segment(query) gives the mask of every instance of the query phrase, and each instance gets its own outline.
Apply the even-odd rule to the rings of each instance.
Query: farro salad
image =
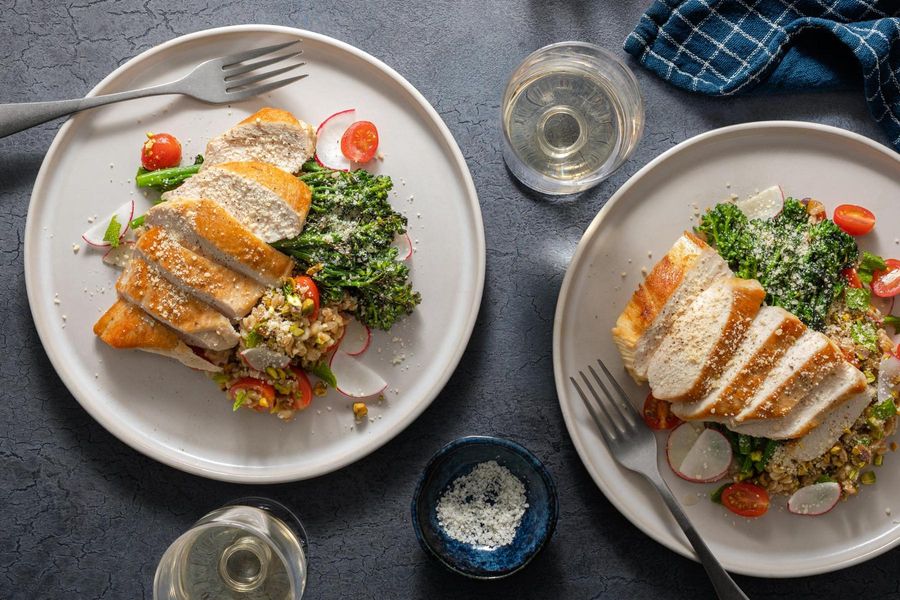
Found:
[[[671,405],[648,395],[644,408],[645,422],[654,429],[673,429],[668,442],[669,463],[678,475],[688,480],[707,482],[723,477],[728,480],[711,493],[711,500],[744,517],[757,517],[769,510],[770,494],[789,496],[787,508],[796,514],[815,515],[829,511],[840,500],[858,494],[863,486],[876,484],[878,471],[898,444],[889,440],[897,428],[900,380],[900,318],[891,314],[895,298],[900,292],[900,260],[882,258],[857,246],[875,226],[875,216],[864,207],[846,204],[837,207],[830,219],[823,204],[813,199],[785,198],[777,186],[744,201],[720,203],[702,215],[694,232],[717,251],[737,277],[757,280],[765,291],[765,305],[781,307],[797,316],[808,328],[825,334],[841,351],[844,359],[864,374],[870,402],[852,424],[837,433],[837,440],[818,456],[798,460],[794,440],[776,440],[733,432],[721,419],[708,423],[682,422],[670,409]],[[715,477],[702,479],[685,474],[679,465],[693,445],[714,443],[720,436],[700,435],[705,430],[720,432],[726,441],[723,452],[711,447],[704,450],[722,457],[722,472]]]

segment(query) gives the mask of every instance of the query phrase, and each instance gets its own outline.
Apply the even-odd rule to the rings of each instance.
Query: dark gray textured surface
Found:
[[[405,432],[371,456],[339,472],[309,482],[258,488],[206,481],[152,462],[113,438],[83,411],[53,372],[34,330],[26,299],[21,248],[28,198],[41,161],[59,125],[54,122],[0,142],[0,415],[0,598],[149,598],[155,564],[168,543],[206,511],[242,494],[263,493],[289,504],[301,514],[312,539],[308,598],[700,598],[712,597],[701,567],[655,544],[616,512],[587,476],[565,432],[553,387],[550,345],[555,300],[567,262],[584,228],[615,189],[648,160],[692,135],[727,124],[764,119],[801,119],[833,124],[885,141],[867,114],[861,93],[713,100],[678,92],[637,69],[646,102],[647,130],[635,156],[612,179],[575,201],[546,202],[524,192],[509,179],[499,153],[498,102],[507,75],[530,50],[563,38],[593,41],[617,52],[646,1],[460,0],[422,3],[354,0],[311,3],[267,0],[213,3],[146,0],[61,2],[0,0],[0,102],[77,97],[131,56],[178,35],[215,26],[256,22],[297,26],[337,37],[381,58],[417,86],[443,116],[468,160],[481,200],[488,246],[487,281],[479,322],[482,334],[470,344],[457,373],[429,410]],[[502,582],[476,583],[444,572],[419,550],[409,523],[408,502],[421,467],[433,451],[449,440],[465,434],[499,434],[520,441],[541,456],[557,479],[562,500],[558,530],[546,552],[523,572]],[[899,597],[897,549],[854,569],[796,581],[737,578],[752,598]],[[533,239],[555,240],[539,254]]]

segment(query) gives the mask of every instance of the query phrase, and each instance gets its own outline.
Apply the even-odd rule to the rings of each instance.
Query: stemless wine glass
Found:
[[[542,193],[558,195],[580,192],[597,184],[614,172],[632,153],[643,131],[644,115],[643,104],[637,82],[629,68],[614,56],[596,45],[580,42],[560,42],[542,48],[529,55],[510,77],[502,100],[503,154],[510,171],[524,184]]]
[[[203,599],[232,600],[299,600],[304,592],[307,573],[307,537],[300,521],[287,507],[275,501],[263,498],[251,497],[234,501],[202,517],[166,550],[157,568],[154,583],[154,600],[196,600]]]

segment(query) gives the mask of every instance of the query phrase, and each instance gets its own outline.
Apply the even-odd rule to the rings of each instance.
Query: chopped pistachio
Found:
[[[875,483],[877,478],[875,472],[871,471],[867,471],[862,474],[860,478],[860,482],[866,485],[870,485]]]

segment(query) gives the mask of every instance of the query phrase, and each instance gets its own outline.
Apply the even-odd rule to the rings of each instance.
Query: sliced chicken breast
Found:
[[[311,200],[311,191],[303,182],[285,171],[271,165],[259,162],[228,162],[210,167],[190,178],[179,187],[162,195],[164,200],[205,198],[218,203],[236,219],[262,240],[269,243],[298,235],[304,226]]]
[[[315,154],[316,134],[314,128],[308,124],[297,119],[288,111],[271,108],[263,108],[226,132],[210,140],[207,146],[201,171],[219,163],[252,161],[271,164],[289,173],[298,173],[303,164]]]
[[[165,202],[154,207],[147,213],[146,224],[162,228],[198,246],[201,253],[215,261],[268,286],[276,285],[292,270],[292,260],[262,241],[214,201],[203,199],[184,199]]]
[[[714,250],[694,234],[685,232],[651,271],[640,285],[619,317],[612,333],[626,368],[633,378],[640,383],[646,380],[648,363],[672,322],[698,294],[717,278],[731,276],[727,266]]]
[[[825,421],[835,408],[852,400],[867,390],[867,384],[864,374],[847,362],[842,362],[833,372],[816,384],[806,396],[785,415],[778,418],[750,421],[731,427],[733,431],[753,436],[774,439],[792,439],[804,436]]]
[[[160,274],[183,291],[198,298],[214,307],[231,319],[237,319],[247,315],[265,291],[265,286],[250,278],[215,262],[182,245],[176,236],[158,227],[152,227],[137,240],[135,247],[145,260],[156,267]]]
[[[135,255],[126,267],[116,284],[116,288],[120,296],[138,306],[154,318],[171,327],[185,339],[194,345],[213,350],[222,350],[236,346],[239,341],[239,335],[227,318],[208,305],[184,292],[165,278],[153,267],[141,258]]]
[[[697,402],[672,404],[672,410],[677,416],[685,420],[716,420],[717,406],[721,403],[736,406],[743,406],[747,400],[763,382],[778,361],[806,329],[800,320],[783,308],[771,306],[762,306],[751,324],[741,344],[710,393]]]
[[[649,382],[655,397],[672,402],[686,402],[697,401],[705,396],[740,346],[747,330],[760,308],[765,296],[764,290],[756,280],[748,280],[733,277],[716,280],[693,301],[674,321],[650,361],[647,373]]]
[[[151,317],[138,307],[120,299],[102,315],[93,328],[94,334],[110,346],[119,349],[137,349],[173,358],[193,369],[216,372],[223,370],[198,355],[180,339],[174,331]]]
[[[816,427],[799,439],[780,446],[772,458],[774,464],[788,466],[792,463],[808,461],[820,457],[828,451],[846,430],[852,426],[872,400],[872,391],[868,389],[854,396],[849,400],[836,406],[826,415],[821,424]]]
[[[759,419],[770,419],[784,416],[819,382],[840,365],[843,361],[843,355],[827,336],[811,329],[806,329],[803,333],[772,369],[765,381],[747,401],[740,404],[723,402],[717,408],[717,414],[721,417],[731,417],[732,425]]]

